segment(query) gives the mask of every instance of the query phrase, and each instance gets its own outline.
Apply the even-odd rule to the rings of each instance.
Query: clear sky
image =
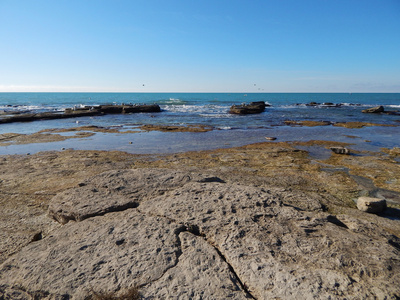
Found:
[[[26,91],[163,92],[400,92],[400,0],[172,0],[0,0],[0,92]]]

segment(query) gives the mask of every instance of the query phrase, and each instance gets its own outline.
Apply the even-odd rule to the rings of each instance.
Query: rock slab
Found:
[[[144,170],[109,171],[89,179],[70,190],[54,197],[54,205],[66,215],[75,217],[43,239],[31,243],[0,265],[0,299],[35,299],[86,299],[92,289],[118,293],[137,284],[144,299],[244,299],[248,298],[265,299],[397,299],[400,295],[400,239],[365,221],[361,222],[345,215],[335,216],[319,211],[305,211],[285,204],[284,199],[303,195],[264,186],[239,185],[214,176],[167,170],[148,169]],[[121,212],[109,209],[122,201],[135,201],[136,207],[121,207]],[[90,191],[98,194],[95,199],[84,196]]]
[[[155,196],[163,194],[167,191],[181,186],[191,181],[208,181],[219,180],[206,175],[158,169],[144,169],[142,170],[115,170],[103,173],[79,184],[77,188],[71,189],[58,194],[50,201],[48,213],[54,219],[63,224],[67,223],[71,220],[76,221],[81,221],[87,218],[98,215],[103,215],[109,212],[121,211],[130,208],[134,208],[138,206],[140,202]]]

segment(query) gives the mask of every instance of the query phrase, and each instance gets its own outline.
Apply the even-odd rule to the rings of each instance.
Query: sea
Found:
[[[400,146],[400,115],[374,114],[361,113],[363,109],[383,105],[386,111],[400,111],[400,93],[0,93],[0,118],[10,113],[27,112],[62,111],[69,108],[91,105],[114,104],[159,104],[162,110],[160,113],[145,113],[97,116],[66,119],[0,124],[0,155],[33,153],[44,151],[68,149],[87,150],[117,150],[140,154],[165,153],[174,153],[188,151],[208,150],[239,146],[266,141],[270,136],[277,139],[272,142],[323,140],[349,143],[355,150],[379,151],[381,147],[391,148]],[[7,133],[30,134],[45,130],[65,128],[73,128],[81,126],[94,126],[119,129],[120,133],[97,133],[91,137],[68,139],[58,142],[24,144],[1,143],[1,134]],[[292,121],[365,122],[391,126],[368,126],[357,129],[351,129],[334,126],[322,126],[310,127],[285,125],[287,120]],[[137,129],[142,125],[206,125],[215,128],[209,132],[176,132],[144,131]],[[252,102],[263,101],[269,105],[262,114],[238,115],[229,114],[229,109],[232,105]],[[76,134],[68,131],[65,135]],[[133,133],[123,133],[126,131],[136,131]]]

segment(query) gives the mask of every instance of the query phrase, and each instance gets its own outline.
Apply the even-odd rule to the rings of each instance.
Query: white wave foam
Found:
[[[226,113],[225,114],[217,113],[213,114],[209,113],[205,114],[199,114],[199,116],[209,118],[230,118],[234,117],[234,115]]]
[[[161,107],[166,111],[173,112],[187,113],[210,114],[217,114],[217,113],[221,114],[226,113],[229,109],[225,106],[211,105],[166,105]]]
[[[7,105],[2,105],[4,106],[0,106],[1,111],[2,110],[15,111],[35,110],[45,109],[45,107],[44,106],[30,105],[11,105],[13,106]]]
[[[182,100],[178,98],[170,98],[167,100],[163,100],[159,101],[160,104],[175,105],[181,105],[187,103],[185,100]]]

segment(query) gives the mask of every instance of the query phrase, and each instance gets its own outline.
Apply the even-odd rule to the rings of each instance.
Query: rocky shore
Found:
[[[128,299],[122,296],[130,292],[133,299],[398,299],[400,274],[400,191],[399,148],[384,149],[380,152],[359,152],[351,149],[351,145],[324,141],[286,143],[268,142],[235,148],[164,155],[137,155],[114,151],[78,151],[44,152],[31,155],[0,156],[0,299]],[[357,210],[356,201],[359,197],[375,197],[387,199],[387,208],[382,213],[374,214]],[[327,159],[314,159],[303,149],[312,147],[347,147],[351,155],[332,154]]]

